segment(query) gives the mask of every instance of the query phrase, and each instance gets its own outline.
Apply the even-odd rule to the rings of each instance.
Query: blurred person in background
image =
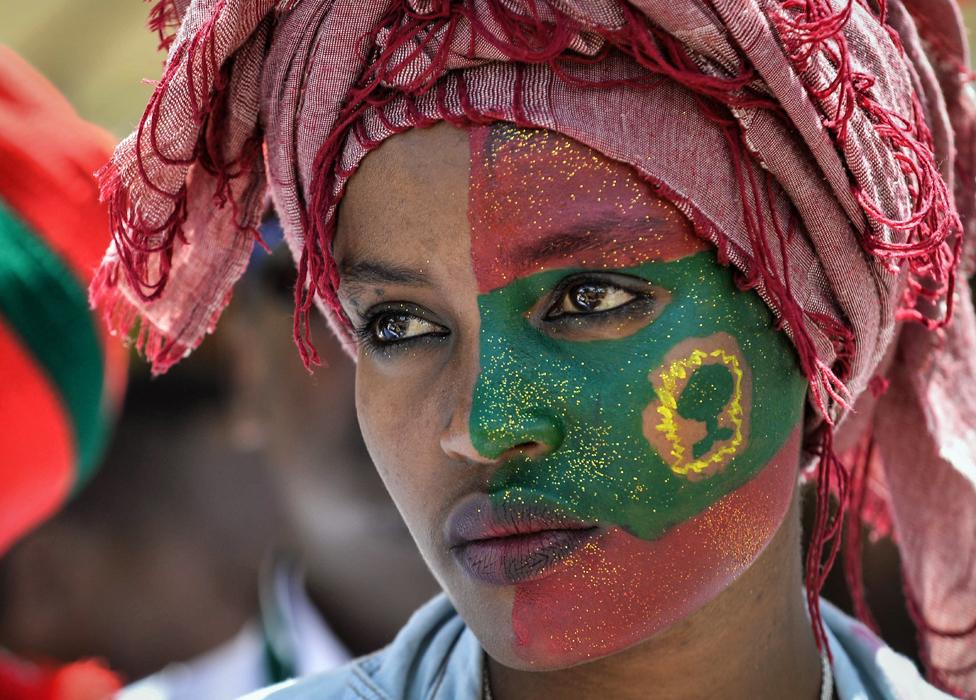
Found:
[[[292,322],[290,304],[295,272],[287,251],[278,245],[273,256],[257,249],[218,337],[225,350],[229,371],[231,442],[258,456],[273,489],[267,500],[278,502],[289,527],[291,547],[280,547],[268,557],[259,579],[260,605],[256,618],[229,641],[197,659],[174,664],[122,691],[119,700],[229,700],[273,682],[332,669],[353,657],[389,643],[413,610],[436,593],[436,586],[366,453],[356,420],[352,397],[354,377],[352,363],[321,323],[315,330],[325,364],[311,379],[296,354],[288,332]],[[261,231],[271,245],[280,241],[280,232],[272,221]]]
[[[80,119],[56,89],[12,51],[0,45],[0,555],[59,508],[85,485],[97,468],[122,399],[127,355],[115,339],[109,341],[106,327],[89,310],[86,289],[109,236],[107,209],[100,203],[93,172],[111,151],[114,140],[104,131]],[[75,662],[64,667],[43,658],[0,652],[0,698],[7,700],[96,700],[107,697],[119,685],[115,676],[95,662]]]
[[[128,682],[145,676],[172,662],[193,658],[234,635],[256,613],[259,566],[269,550],[287,542],[286,524],[259,452],[235,440],[228,409],[231,404],[231,350],[220,333],[207,349],[161,381],[153,381],[138,362],[132,363],[123,412],[102,465],[90,485],[55,516],[17,543],[0,563],[0,646],[21,650],[36,650],[52,658],[69,660],[86,654],[102,657]]]
[[[0,57],[0,202],[2,209],[0,340],[0,468],[0,649],[0,699],[50,698],[85,689],[100,697],[126,679],[140,678],[174,660],[194,657],[235,633],[255,609],[258,564],[265,552],[285,539],[279,513],[255,453],[234,446],[226,422],[229,380],[219,342],[165,382],[153,383],[136,369],[119,418],[126,352],[115,338],[105,343],[100,319],[89,313],[86,287],[108,240],[108,216],[92,173],[110,156],[115,138],[77,115],[74,107],[111,128],[127,128],[137,116],[146,88],[136,80],[158,66],[154,40],[144,29],[145,9],[139,2],[45,0],[0,12],[0,41],[10,40],[50,72],[77,104],[70,105],[46,79],[6,48]],[[95,325],[105,368],[96,366],[89,327]],[[63,664],[88,657],[104,658],[112,673],[95,664]],[[116,434],[109,441],[105,424],[118,418]]]
[[[213,346],[162,382],[153,382],[135,365],[125,400],[125,409],[96,478],[60,512],[21,539],[0,559],[0,647],[62,661],[91,656],[103,657],[122,679],[140,678],[175,660],[192,658],[234,634],[255,611],[259,563],[267,550],[285,540],[283,521],[256,453],[234,443],[227,417],[229,389],[228,361],[218,338]],[[116,133],[129,129],[141,112],[149,89],[140,80],[159,69],[158,37],[144,29],[148,7],[137,0],[40,0],[30,3],[11,3],[0,9],[0,42],[8,43],[46,75],[85,118]],[[115,141],[102,132],[106,145],[77,172],[88,176],[106,160]],[[83,136],[67,130],[44,136],[60,142]],[[25,141],[16,147],[43,154],[47,149]],[[98,245],[89,264],[89,273],[98,263]],[[105,212],[99,230],[107,235]],[[47,193],[42,204],[52,205]],[[93,184],[91,201],[98,198]]]
[[[334,370],[322,371],[311,386],[287,336],[273,332],[291,321],[281,296],[295,272],[277,255],[256,254],[248,291],[235,305],[233,325],[163,381],[149,381],[138,364],[133,369],[123,414],[95,483],[61,512],[17,543],[0,565],[0,646],[38,652],[54,660],[97,654],[125,679],[141,678],[170,663],[169,669],[136,687],[137,697],[230,698],[278,679],[321,669],[392,638],[411,610],[434,592],[433,583],[411,545],[404,548],[405,530],[365,454],[351,407],[351,364],[339,355]],[[126,122],[131,96],[113,94],[111,101],[92,95],[92,85],[106,85],[113,70],[105,55],[77,50],[78,37],[59,41],[60,21],[20,42],[51,67],[88,112],[115,126]],[[129,5],[80,3],[77,11],[116,27],[128,47],[146,32],[134,24],[127,34],[117,18],[133,15]],[[300,410],[322,416],[323,430],[294,441],[264,424],[296,428]],[[18,12],[16,25],[25,25],[22,14],[72,14],[77,10],[47,2]],[[105,146],[85,167],[88,175],[108,159],[112,140],[104,133]],[[364,546],[350,531],[362,528],[365,512],[372,545]],[[104,238],[96,247],[88,270],[94,269],[104,249]],[[370,578],[370,570],[388,571],[381,579]],[[310,511],[310,493],[323,507]],[[386,581],[396,579],[399,586],[391,592]],[[114,78],[127,85],[125,73]]]

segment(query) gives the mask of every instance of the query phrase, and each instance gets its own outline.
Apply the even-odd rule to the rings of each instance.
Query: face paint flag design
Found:
[[[719,471],[742,449],[747,438],[751,405],[751,372],[733,337],[727,334],[717,334],[710,341],[691,339],[682,341],[668,355],[677,355],[677,359],[668,360],[650,376],[656,396],[644,411],[644,433],[649,442],[667,462],[674,473],[695,480]],[[682,349],[692,345],[690,353]]]
[[[472,400],[470,427],[473,444],[484,457],[495,458],[518,445],[543,445],[539,454],[510,456],[494,472],[489,488],[495,508],[528,507],[597,523],[606,529],[600,537],[575,541],[545,561],[549,574],[541,577],[534,562],[509,567],[515,594],[512,616],[516,646],[534,663],[602,655],[637,641],[685,616],[718,593],[753,561],[778,528],[793,492],[795,460],[776,458],[796,449],[806,383],[787,340],[774,328],[771,314],[756,294],[737,290],[731,273],[691,233],[688,221],[627,169],[562,136],[498,125],[473,131],[470,209],[473,266],[479,283],[480,371]],[[553,315],[546,306],[566,290],[588,291],[601,286],[629,288],[628,303],[595,314]]]

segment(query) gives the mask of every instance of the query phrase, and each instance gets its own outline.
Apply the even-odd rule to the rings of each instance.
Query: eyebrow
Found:
[[[381,284],[385,283],[417,286],[429,283],[427,277],[416,270],[396,264],[377,261],[362,260],[349,263],[344,262],[340,264],[340,276],[345,284]]]
[[[670,223],[665,219],[628,219],[611,216],[606,216],[586,221],[582,221],[538,239],[509,248],[505,254],[509,261],[520,266],[542,264],[556,257],[568,256],[601,248],[621,233],[643,234],[661,230]],[[352,262],[344,261],[340,264],[340,275],[345,285],[382,284],[401,284],[409,286],[420,286],[429,284],[428,277],[414,269],[393,263],[371,260],[357,260]]]
[[[510,249],[506,256],[510,261],[531,265],[543,264],[556,256],[562,257],[601,248],[618,234],[625,233],[643,234],[661,230],[669,224],[665,219],[626,219],[609,216],[593,220],[580,222],[538,239]]]

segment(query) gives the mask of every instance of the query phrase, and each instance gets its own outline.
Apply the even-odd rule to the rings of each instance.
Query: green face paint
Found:
[[[704,365],[694,371],[676,403],[676,411],[680,417],[705,424],[706,435],[692,446],[694,459],[699,459],[709,453],[715,443],[732,439],[735,435],[735,430],[729,427],[719,427],[718,422],[719,417],[729,403],[741,396],[735,385],[736,378],[730,369],[721,365]]]
[[[757,295],[736,290],[730,270],[719,267],[712,252],[701,252],[673,262],[651,262],[616,272],[641,278],[669,291],[672,298],[654,321],[624,339],[579,341],[552,338],[525,317],[532,306],[568,275],[584,271],[577,268],[554,270],[518,279],[503,288],[478,296],[481,319],[481,372],[472,401],[471,432],[474,445],[486,457],[496,457],[501,448],[537,439],[555,448],[536,460],[515,460],[505,463],[492,478],[491,490],[497,500],[544,497],[580,518],[618,525],[641,539],[655,539],[750,480],[776,453],[799,422],[806,384],[786,337],[772,329],[772,316]],[[727,364],[702,362],[686,369],[672,410],[666,406],[670,392],[653,378],[673,365],[669,355],[677,345],[688,349],[684,356],[715,347],[717,339],[745,377],[736,393],[737,378]],[[672,454],[657,450],[646,436],[661,433],[667,412],[683,423],[699,424],[699,439],[683,447],[686,464],[706,463],[710,454],[718,457],[698,471],[683,469]],[[735,402],[743,419],[738,444],[729,414]]]

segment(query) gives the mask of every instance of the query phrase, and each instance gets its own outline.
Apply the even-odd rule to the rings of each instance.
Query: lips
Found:
[[[509,585],[543,577],[551,571],[554,564],[574,551],[598,534],[598,527],[563,514],[556,507],[543,503],[513,503],[509,500],[493,503],[489,495],[478,493],[464,498],[452,511],[447,521],[446,536],[448,547],[457,561],[473,578],[493,585]]]

